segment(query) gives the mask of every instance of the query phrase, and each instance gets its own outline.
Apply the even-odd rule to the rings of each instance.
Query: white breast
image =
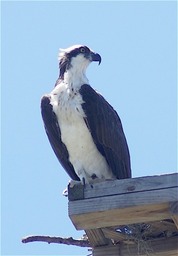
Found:
[[[63,84],[59,87],[54,89],[51,95],[51,104],[53,105],[53,109],[57,117],[59,124],[61,132],[61,137],[62,141],[66,146],[69,153],[69,159],[74,167],[75,171],[81,180],[85,179],[85,182],[90,183],[92,179],[91,176],[95,175],[100,179],[109,179],[114,178],[105,159],[99,152],[94,143],[91,134],[88,129],[85,123],[84,119],[85,115],[81,106],[83,102],[81,95],[77,91],[73,92],[71,89],[67,88],[66,84]]]

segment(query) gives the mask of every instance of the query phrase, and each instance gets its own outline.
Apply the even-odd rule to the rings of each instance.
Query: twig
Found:
[[[66,238],[58,237],[42,236],[29,236],[22,238],[22,243],[37,242],[46,242],[50,244],[51,243],[56,243],[61,244],[72,245],[82,247],[91,247],[91,246],[88,240],[78,240],[71,238],[73,237]]]

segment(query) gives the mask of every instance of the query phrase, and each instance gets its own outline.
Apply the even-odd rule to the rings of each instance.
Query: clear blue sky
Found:
[[[90,47],[102,56],[102,62],[100,66],[95,63],[91,64],[87,72],[90,83],[96,89],[114,106],[121,118],[130,149],[133,177],[162,174],[176,172],[176,95],[176,56],[176,1],[122,2],[34,2],[2,2],[2,154],[2,255],[88,255],[88,250],[70,246],[40,243],[21,244],[21,237],[28,235],[47,235],[79,238],[84,232],[76,231],[68,216],[68,200],[61,195],[68,182],[69,178],[58,162],[51,148],[44,130],[40,112],[40,99],[43,94],[51,91],[58,76],[58,64],[57,57],[59,48],[65,48],[74,44],[84,44]]]

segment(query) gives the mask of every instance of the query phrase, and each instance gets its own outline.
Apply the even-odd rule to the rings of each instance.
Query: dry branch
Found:
[[[89,241],[87,240],[81,240],[83,239],[78,240],[71,238],[73,237],[66,238],[58,237],[42,236],[28,236],[24,238],[22,238],[22,243],[37,242],[46,242],[50,244],[51,243],[56,243],[61,244],[72,245],[82,247],[91,247]]]

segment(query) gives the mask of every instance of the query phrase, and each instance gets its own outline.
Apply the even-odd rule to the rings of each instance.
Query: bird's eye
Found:
[[[85,48],[83,47],[81,47],[80,50],[81,53],[85,53]]]

